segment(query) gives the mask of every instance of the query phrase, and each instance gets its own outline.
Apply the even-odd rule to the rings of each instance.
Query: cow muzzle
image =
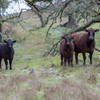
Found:
[[[89,39],[90,40],[94,40],[94,37],[90,36]]]

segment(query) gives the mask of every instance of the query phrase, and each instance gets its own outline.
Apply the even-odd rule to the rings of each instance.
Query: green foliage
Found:
[[[81,19],[84,19],[88,21],[92,19],[94,15],[95,16],[97,14],[96,11],[97,10],[99,9],[99,11],[100,9],[99,7],[100,7],[100,5],[99,5],[95,2],[97,2],[97,0],[76,0],[72,2],[66,7],[66,9],[64,11],[65,15],[71,14],[75,19],[78,23]]]
[[[15,2],[13,1],[17,2],[19,0],[0,0],[0,16],[3,16],[10,3]]]
[[[0,0],[0,43],[2,41],[3,38],[7,37],[3,34],[3,32],[2,32],[2,25],[4,22],[8,21],[9,18],[8,19],[5,17],[5,13],[7,17],[8,13],[6,12],[6,10],[8,7],[10,3],[14,2],[14,1],[17,2],[18,0]],[[4,17],[5,17],[5,18]],[[13,19],[13,18],[12,19]],[[5,20],[4,20],[5,19]]]
[[[0,11],[2,11],[6,8],[7,8],[10,2],[7,0],[0,0]]]
[[[50,2],[54,0],[24,0],[29,3],[30,2],[34,2],[32,3],[38,2],[42,2],[40,1],[46,2]]]

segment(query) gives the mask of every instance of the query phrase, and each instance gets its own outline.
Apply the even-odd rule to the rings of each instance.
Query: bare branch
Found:
[[[62,15],[64,11],[64,10],[68,5],[68,4],[72,2],[74,0],[69,0],[69,2],[68,0],[62,8],[61,7],[60,14],[60,21],[62,21]]]
[[[74,0],[70,0],[68,1],[67,1],[61,9],[57,12],[56,10],[55,15],[52,19],[53,19],[53,20],[47,31],[46,36],[47,37],[49,32],[52,27],[55,22],[56,24],[56,20],[60,14],[60,20],[62,20],[62,15],[64,10],[67,6],[67,5],[73,1]]]
[[[21,10],[19,14],[11,15],[13,16],[6,17],[0,21],[2,22],[0,23],[7,22],[9,20],[11,20],[15,18],[20,18],[21,15],[23,10]]]
[[[93,24],[98,23],[100,23],[100,17],[96,18],[91,20],[91,21],[84,25],[78,28],[71,32],[72,33],[82,31],[87,28]]]
[[[92,20],[86,24],[72,31],[66,33],[64,36],[68,36],[66,35],[74,33],[76,32],[79,32],[84,30],[93,24],[98,23],[100,23],[100,17],[98,17]],[[53,55],[57,54],[57,53],[56,49],[61,40],[61,39],[54,44],[53,45],[50,49],[51,50],[47,50],[49,51],[45,54],[47,55]],[[100,51],[99,49],[95,48],[96,51]]]

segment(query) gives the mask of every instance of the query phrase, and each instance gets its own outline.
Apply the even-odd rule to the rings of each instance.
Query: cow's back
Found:
[[[70,35],[70,36],[74,37],[74,41],[75,49],[74,48],[75,52],[81,53],[86,52],[90,52],[91,49],[95,50],[94,49],[95,45],[95,40],[93,43],[92,48],[90,48],[89,47],[87,43],[88,41],[88,34],[86,33],[74,33]]]

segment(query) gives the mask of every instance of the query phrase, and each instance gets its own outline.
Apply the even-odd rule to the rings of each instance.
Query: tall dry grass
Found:
[[[0,75],[0,100],[37,100],[37,91],[39,91],[41,87],[41,83],[36,76],[33,69],[29,71],[29,73],[10,76],[2,75]]]
[[[52,87],[49,86],[45,91],[45,96],[46,100],[100,100],[100,95],[95,92],[90,88],[88,86],[81,82],[77,82],[69,80],[64,80],[64,81],[57,85]]]

